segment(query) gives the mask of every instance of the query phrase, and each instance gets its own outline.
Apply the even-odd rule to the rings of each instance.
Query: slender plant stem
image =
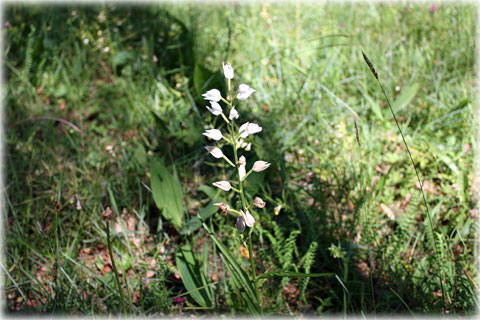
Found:
[[[252,247],[253,249],[252,242],[252,237],[251,235],[253,231],[253,227],[248,236],[248,246],[250,262],[252,271],[252,275],[254,283],[254,285],[256,293],[257,302],[260,308],[261,313],[263,314],[263,311],[261,307],[261,301],[260,292],[258,287],[258,283],[256,275],[256,272],[255,261],[253,257],[253,252]]]
[[[238,178],[240,193],[242,205],[242,208],[245,212],[247,208],[243,190],[243,186],[242,181],[238,172],[239,165],[238,164],[238,160],[237,147],[236,149],[237,143],[237,138],[234,133],[233,122],[230,126],[230,130],[232,135],[233,141],[234,161],[237,178]]]
[[[233,145],[234,156],[235,164],[235,168],[239,184],[240,194],[243,210],[245,212],[247,211],[247,207],[244,195],[243,189],[243,185],[242,180],[238,171],[239,166],[238,162],[237,145],[237,138],[234,132],[233,122],[231,122],[230,128],[234,144]],[[252,243],[251,235],[253,231],[253,226],[248,235],[248,240],[249,242],[248,247],[252,276],[256,293],[257,302],[261,312],[263,315],[263,311],[262,309],[260,296],[256,274],[255,262],[253,258]]]
[[[423,184],[421,181],[417,168],[410,151],[405,138],[395,114],[393,110],[392,105],[380,81],[377,73],[373,65],[364,53],[362,52],[364,59],[377,81],[387,101],[387,103],[395,121],[397,127],[401,135],[404,144],[408,154],[416,175],[418,182],[420,186],[420,191],[422,195],[424,204],[426,209],[429,222],[432,234],[434,245],[434,253],[435,257],[438,257],[437,247],[437,243],[434,232],[434,228],[433,223],[426,198],[423,188]],[[443,303],[443,307],[445,308],[445,293],[443,287],[443,280],[440,276],[440,282],[441,286]]]
[[[112,264],[112,266],[115,278],[120,296],[120,298],[124,315],[127,315],[124,295],[120,282],[118,275],[118,274],[114,259],[112,252],[110,233],[109,221],[107,219],[106,225],[107,241],[107,245],[109,254]]]

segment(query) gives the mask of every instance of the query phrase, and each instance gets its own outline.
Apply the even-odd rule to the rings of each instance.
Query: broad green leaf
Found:
[[[54,96],[57,98],[65,96],[67,92],[67,88],[66,88],[65,84],[62,83],[58,85],[54,93]]]
[[[420,86],[418,83],[415,83],[409,87],[401,93],[399,97],[392,103],[392,107],[394,111],[396,114],[406,107],[413,99],[417,93],[418,90]],[[387,113],[389,114],[388,119],[392,118],[391,112]]]
[[[126,51],[120,51],[114,56],[113,61],[114,66],[122,66],[134,59],[134,55],[130,52]]]
[[[198,190],[204,192],[209,198],[213,200],[216,198],[218,198],[217,193],[218,195],[218,189],[213,189],[212,187],[205,185],[203,185],[199,187]]]
[[[150,164],[151,186],[153,197],[156,205],[161,210],[164,217],[166,219],[174,225],[177,230],[181,228],[184,219],[183,200],[180,184],[177,178],[171,174],[163,164],[157,160],[152,160]]]
[[[134,258],[127,253],[125,253],[122,255],[122,259],[118,262],[118,268],[124,272],[131,268],[133,261],[134,263]]]
[[[202,271],[200,265],[194,256],[191,246],[189,244],[182,246],[176,255],[176,264],[181,276],[182,281],[189,292],[190,296],[201,306],[206,307],[211,307],[212,303],[212,293],[210,287],[206,283],[206,279],[205,275]]]
[[[185,225],[180,231],[181,234],[189,234],[194,231],[201,227],[202,223],[202,221],[204,221],[214,214],[214,213],[218,211],[218,206],[214,206],[213,203],[222,202],[219,200],[213,200],[208,206],[201,209],[199,213],[199,217],[200,216],[202,220],[200,220],[198,216],[196,216],[189,220]]]
[[[147,157],[145,149],[143,146],[144,145],[139,145],[136,149],[134,153],[134,157],[133,157],[138,164],[139,165],[142,167],[144,167],[147,163]]]
[[[219,195],[219,189],[214,189],[205,185],[203,185],[198,188],[198,190],[204,192],[212,201],[205,207],[201,209],[198,215],[189,220],[186,224],[180,231],[181,234],[189,234],[194,231],[201,227],[202,223],[205,221],[216,212],[218,211],[218,206],[214,206],[213,204],[222,202],[230,205],[228,201],[224,198]]]
[[[213,72],[209,70],[200,64],[196,64],[194,68],[193,83],[196,95],[196,98],[201,99],[201,95],[207,91],[214,88],[219,90],[223,93],[225,93],[225,83],[223,73],[219,71]]]
[[[378,103],[371,98],[366,92],[363,92],[364,97],[365,97],[369,104],[373,112],[377,117],[378,119],[383,120],[384,120],[383,114],[381,109]]]

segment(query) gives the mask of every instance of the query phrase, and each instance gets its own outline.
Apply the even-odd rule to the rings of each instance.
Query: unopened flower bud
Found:
[[[222,139],[222,134],[220,130],[216,129],[208,129],[210,130],[206,130],[203,134],[204,135],[211,139],[218,141],[218,140]]]
[[[228,205],[225,203],[215,203],[212,205],[218,206],[222,211],[222,213],[226,215],[228,210],[230,209]]]
[[[223,157],[223,153],[221,149],[217,147],[211,146],[205,146],[205,149],[213,156],[218,159]]]
[[[246,158],[243,156],[241,156],[238,161],[238,164],[241,166],[246,164]]]
[[[245,224],[249,227],[253,227],[255,221],[254,217],[250,214],[248,210],[244,214],[243,211],[240,211],[245,221]]]
[[[225,191],[227,191],[231,190],[231,184],[227,181],[218,181],[213,183],[213,186],[215,186]]]
[[[253,204],[254,205],[259,208],[264,208],[266,204],[261,198],[257,197],[255,197]]]
[[[225,64],[222,62],[223,69],[225,78],[228,79],[232,79],[234,76],[234,71],[233,67],[229,64]]]
[[[266,170],[271,164],[267,162],[259,160],[260,161],[256,161],[253,166],[253,171],[258,172],[260,172]]]

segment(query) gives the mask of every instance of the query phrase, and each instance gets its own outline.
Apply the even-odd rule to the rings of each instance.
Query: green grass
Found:
[[[259,213],[253,240],[257,271],[333,273],[338,277],[307,278],[265,278],[261,284],[265,313],[274,315],[325,314],[475,314],[478,303],[476,224],[478,193],[474,156],[477,152],[476,87],[477,9],[474,5],[442,3],[436,11],[429,10],[429,4],[270,4],[184,4],[180,6],[169,4],[142,6],[7,6],[4,17],[10,26],[4,28],[5,112],[5,184],[3,285],[9,312],[92,315],[123,312],[120,297],[106,252],[107,238],[102,213],[108,206],[120,219],[112,224],[112,249],[125,293],[127,312],[139,315],[201,315],[205,313],[241,315],[247,312],[215,246],[203,227],[192,232],[180,232],[162,216],[151,194],[150,162],[160,159],[180,186],[186,224],[215,197],[225,197],[234,205],[237,199],[199,187],[210,184],[227,169],[216,166],[204,149],[203,127],[216,124],[200,95],[211,87],[225,88],[220,74],[222,60],[235,67],[235,80],[244,82],[257,90],[253,97],[237,107],[243,121],[255,121],[264,128],[246,159],[258,158],[273,163],[268,172],[249,177],[247,199],[259,195],[268,203]],[[194,250],[209,288],[204,290],[215,297],[211,308],[201,307],[177,275],[176,252],[189,243]],[[423,182],[433,224],[431,229],[413,168],[384,96],[362,57],[362,49],[371,60],[390,99]],[[215,213],[205,222],[247,270],[250,261],[242,256],[233,221]],[[276,205],[283,205],[279,215],[273,214]],[[54,117],[69,121],[70,125],[46,117]],[[54,201],[60,204],[58,216]],[[358,145],[354,120],[358,128]]]

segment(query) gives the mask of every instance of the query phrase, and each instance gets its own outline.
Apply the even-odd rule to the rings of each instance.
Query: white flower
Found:
[[[241,213],[246,225],[249,227],[253,227],[255,221],[254,217],[250,214],[248,210],[247,209],[246,213],[242,213],[244,212],[242,211],[239,212]]]
[[[213,186],[215,186],[225,191],[229,191],[231,188],[231,184],[227,181],[218,181],[213,183]]]
[[[237,142],[237,146],[236,147],[237,149],[241,148],[245,148],[249,145],[245,142],[244,141],[244,140],[240,138]]]
[[[255,123],[251,123],[247,122],[240,126],[239,130],[240,136],[241,138],[245,138],[249,135],[257,133],[262,131],[262,127]]]
[[[245,122],[247,123],[242,124],[239,129],[240,137],[242,138],[246,138],[248,136],[248,132],[247,134],[246,129],[249,124],[249,122]]]
[[[229,116],[229,120],[231,120],[238,119],[239,117],[239,115],[236,109],[233,107],[230,112]]]
[[[205,100],[213,101],[217,102],[221,100],[221,94],[219,90],[215,89],[212,89],[206,92],[206,93],[202,95]]]
[[[89,42],[89,39],[87,38],[86,37],[83,41],[83,42],[86,46]]]
[[[239,89],[237,96],[237,99],[242,100],[246,100],[252,93],[257,91],[245,84],[240,84]]]
[[[251,149],[251,147],[252,143],[249,143],[244,147],[245,151],[250,151]]]
[[[234,71],[233,67],[229,64],[225,64],[222,62],[223,69],[225,78],[228,79],[232,79],[234,76]]]
[[[210,101],[212,108],[206,106],[207,110],[212,113],[212,114],[216,116],[222,113],[223,111],[221,107],[218,103],[214,101]]]
[[[211,146],[205,146],[205,149],[213,156],[218,159],[223,157],[223,153],[221,149],[217,147]]]
[[[260,172],[266,170],[271,164],[267,162],[263,161],[259,160],[261,161],[256,161],[253,166],[253,171],[258,172]]]
[[[241,156],[238,161],[238,163],[241,167],[243,164],[243,167],[246,163],[246,158],[243,156]]]
[[[246,128],[246,131],[248,135],[254,134],[262,131],[262,127],[261,127],[257,124],[253,123],[249,123]]]
[[[216,129],[208,129],[210,130],[206,130],[203,134],[204,135],[211,139],[218,141],[218,140],[222,139],[222,134],[220,130]]]
[[[245,178],[246,173],[246,169],[245,165],[242,165],[241,167],[240,165],[238,170],[240,179],[243,180],[244,176]]]
[[[108,46],[104,48],[103,51],[105,52],[109,52],[110,50],[110,49]]]
[[[239,231],[242,232],[243,232],[245,228],[246,227],[244,226],[253,227],[255,221],[254,217],[250,214],[248,210],[247,210],[245,214],[243,211],[240,211],[240,212],[242,216],[237,219],[236,225]]]
[[[257,197],[255,197],[253,204],[254,205],[259,208],[264,208],[266,204],[261,198]]]
[[[82,208],[80,201],[81,200],[77,200],[76,207],[77,210],[81,210]]]
[[[244,156],[241,156],[238,162],[239,166],[238,170],[240,179],[241,179],[242,181],[246,174],[246,160]]]

